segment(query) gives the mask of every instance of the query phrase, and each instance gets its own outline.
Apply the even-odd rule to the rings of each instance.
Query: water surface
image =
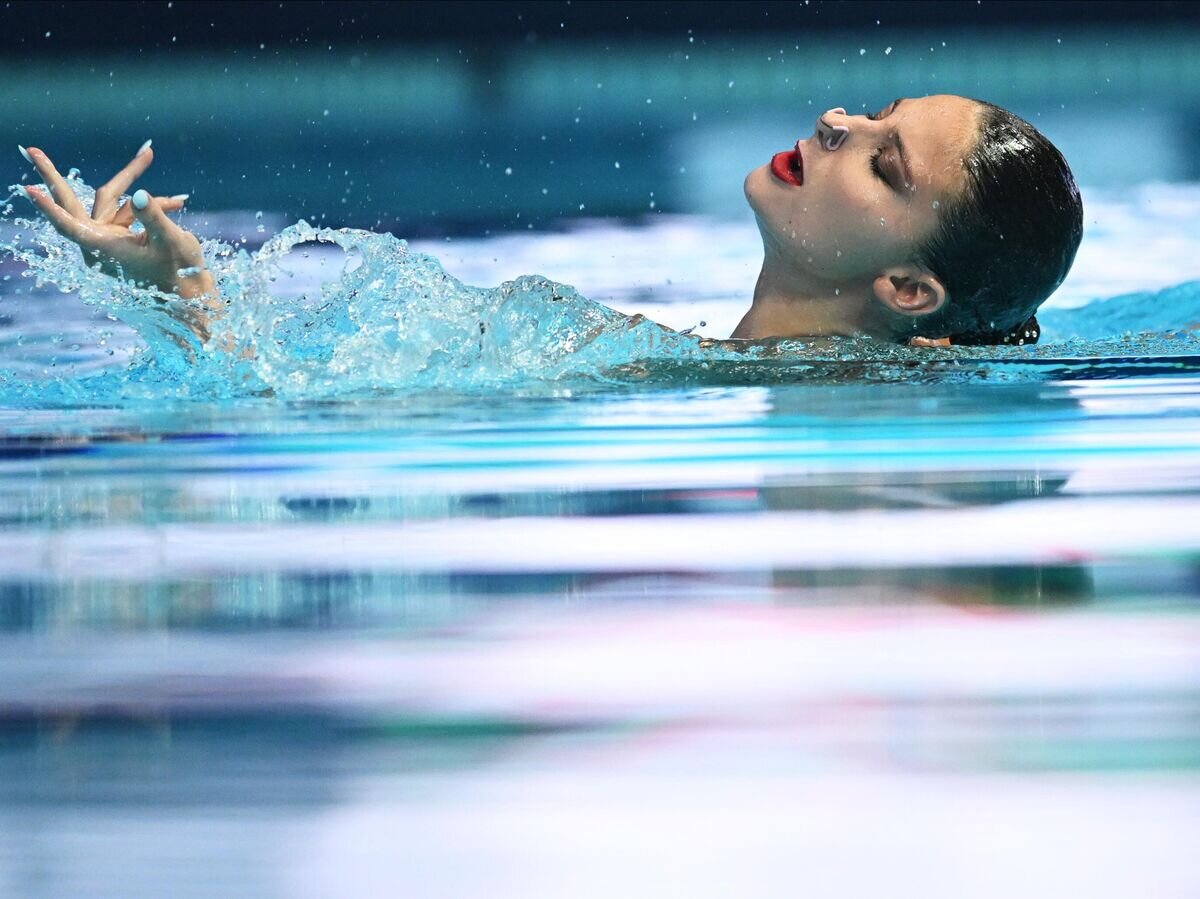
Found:
[[[693,896],[763,893],[783,881],[830,895],[860,895],[904,881],[926,895],[1010,896],[1021,893],[1191,896],[1199,886],[1190,840],[1200,802],[1200,626],[1196,603],[1200,550],[1200,352],[1182,325],[1199,318],[1197,192],[1144,190],[1089,202],[1098,219],[1038,347],[920,352],[848,341],[800,342],[747,351],[680,331],[723,336],[744,305],[757,250],[745,227],[701,218],[625,223],[569,232],[417,244],[331,231],[323,242],[228,248],[231,324],[257,347],[253,365],[164,337],[162,312],[139,293],[115,294],[48,246],[42,288],[6,262],[0,312],[0,893],[25,896],[255,893],[261,895],[605,895],[662,880]],[[1161,264],[1129,275],[1130,253]]]

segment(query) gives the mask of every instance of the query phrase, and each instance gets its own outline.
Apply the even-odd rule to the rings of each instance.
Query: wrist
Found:
[[[194,269],[184,270],[188,273],[179,277],[173,289],[178,296],[184,299],[191,299],[207,295],[215,296],[216,292],[214,279],[207,269],[196,267]]]

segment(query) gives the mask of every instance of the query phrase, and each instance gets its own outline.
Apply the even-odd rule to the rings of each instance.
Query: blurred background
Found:
[[[898,97],[950,91],[996,102],[1031,120],[1062,148],[1085,188],[1200,179],[1200,6],[1190,2],[877,2],[673,2],[256,3],[8,3],[0,11],[6,49],[0,64],[0,114],[12,142],[39,146],[93,180],[120,164],[150,137],[159,155],[146,185],[163,193],[191,192],[193,208],[264,210],[290,222],[301,216],[328,224],[393,229],[405,237],[537,228],[575,218],[681,212],[745,217],[739,175],[811,132],[816,115],[832,106],[871,111]]]

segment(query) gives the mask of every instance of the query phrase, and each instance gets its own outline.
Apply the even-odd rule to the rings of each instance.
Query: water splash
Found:
[[[302,221],[284,230],[254,253],[220,241],[205,241],[202,248],[226,308],[203,345],[179,320],[198,313],[188,301],[118,281],[84,266],[78,250],[41,220],[18,218],[0,248],[25,265],[24,275],[40,287],[51,285],[132,326],[145,345],[115,382],[111,372],[93,382],[103,393],[119,387],[126,396],[151,393],[204,397],[268,394],[287,398],[345,396],[415,387],[476,388],[523,381],[589,377],[612,365],[672,352],[685,337],[641,317],[624,315],[578,295],[571,287],[531,275],[488,289],[469,287],[446,273],[436,258],[410,250],[406,242],[389,235],[346,229],[316,228]],[[343,269],[314,296],[282,299],[276,286],[290,277],[288,262],[312,243],[337,245],[346,253]],[[92,191],[80,183],[78,192],[86,205],[91,202]]]
[[[79,369],[21,371],[8,368],[0,357],[0,399],[10,405],[104,404],[168,398],[222,399],[262,395],[288,399],[347,398],[417,388],[481,389],[544,382],[783,383],[800,379],[897,381],[961,379],[1006,380],[1095,373],[1150,364],[1200,367],[1200,341],[1194,333],[1168,330],[1200,319],[1200,282],[1094,303],[1083,309],[1045,312],[1043,342],[1036,347],[913,349],[864,339],[782,340],[753,343],[707,339],[614,311],[544,277],[528,275],[492,288],[469,287],[447,273],[436,257],[412,251],[403,239],[359,230],[318,228],[302,221],[282,231],[255,252],[216,239],[203,242],[204,256],[217,281],[226,311],[215,323],[209,340],[201,343],[181,321],[198,312],[188,301],[118,281],[84,265],[77,249],[41,220],[13,215],[14,203],[26,203],[15,188],[0,211],[0,250],[22,263],[21,276],[75,295],[91,307],[134,328],[144,343],[131,358]],[[345,253],[341,271],[310,294],[288,295],[293,262],[314,244],[335,245]],[[94,194],[81,180],[73,182],[86,207]]]

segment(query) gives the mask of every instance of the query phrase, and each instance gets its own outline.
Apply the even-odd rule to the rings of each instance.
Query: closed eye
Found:
[[[885,148],[882,147],[874,151],[870,158],[870,167],[875,176],[886,184],[894,189],[880,165],[879,161]]]

